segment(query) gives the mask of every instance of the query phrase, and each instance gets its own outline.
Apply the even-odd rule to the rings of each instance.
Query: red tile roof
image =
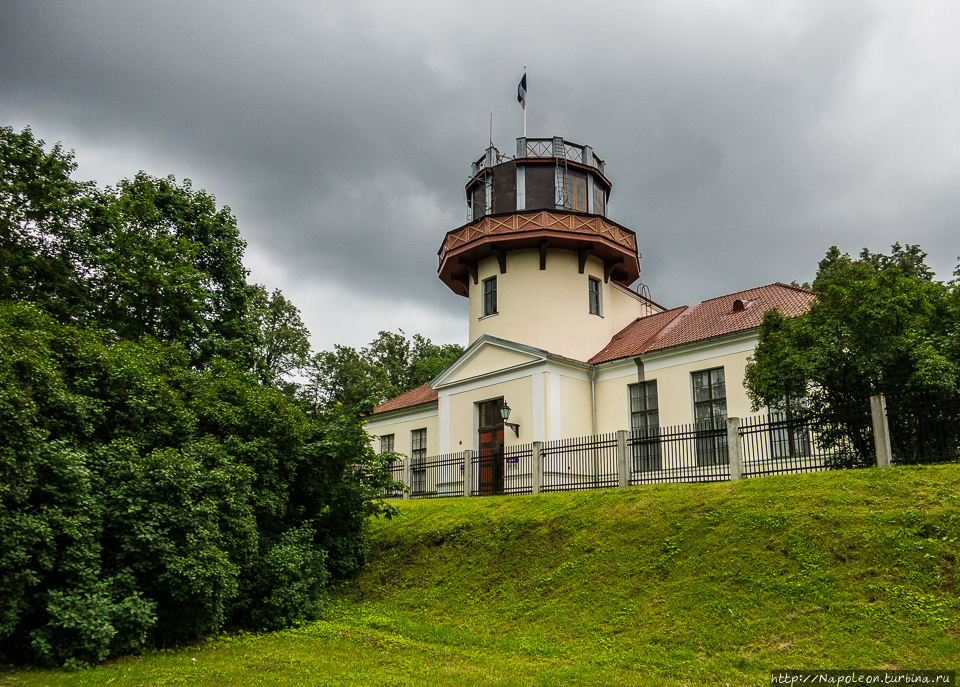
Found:
[[[704,301],[693,307],[683,306],[635,320],[615,335],[605,347],[587,362],[596,364],[699,341],[758,327],[767,311],[777,309],[785,316],[794,317],[806,311],[815,297],[813,293],[804,289],[777,282],[772,284]],[[438,391],[425,384],[373,408],[373,415],[438,401]],[[736,305],[739,300],[742,311]]]
[[[438,399],[438,392],[427,384],[424,384],[420,386],[385,402],[375,407],[372,414],[376,414],[391,411],[437,401]]]
[[[680,308],[656,315],[638,319],[616,335],[607,346],[589,361],[594,364],[691,343],[758,327],[767,311],[777,309],[785,316],[794,317],[806,311],[815,297],[811,291],[778,282],[770,285],[755,288],[704,301],[691,308]],[[664,318],[672,313],[668,321],[661,323],[653,318]]]
[[[636,319],[615,335],[604,349],[587,361],[591,364],[595,364],[642,353],[655,341],[655,337],[677,320],[689,308],[682,306],[677,308],[641,318]]]

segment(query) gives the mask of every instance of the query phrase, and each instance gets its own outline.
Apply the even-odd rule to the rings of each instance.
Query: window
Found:
[[[710,370],[693,373],[694,413],[695,427],[698,434],[696,443],[698,466],[728,463],[726,425],[727,412],[724,371],[722,367]]]
[[[631,428],[634,440],[633,449],[633,471],[649,471],[661,469],[661,454],[659,438],[659,419],[657,385],[656,380],[629,385]]]
[[[600,280],[593,277],[589,277],[589,313],[595,315],[602,316],[601,288],[601,284]]]
[[[606,193],[602,185],[595,181],[594,186],[594,214],[605,215],[605,207]]]
[[[584,212],[588,212],[587,197],[587,181],[585,176],[568,172],[563,175],[563,206],[568,209]]]
[[[803,415],[804,407],[802,400],[794,397],[786,396],[781,399],[779,406],[770,408],[769,415],[771,446],[771,454],[773,458],[793,458],[810,455],[811,451],[809,431]]]
[[[411,431],[411,492],[415,494],[424,493],[426,490],[426,469],[427,431],[425,428]]]
[[[388,435],[382,435],[380,438],[380,453],[386,453],[394,451],[394,437],[393,433]]]
[[[483,293],[482,316],[487,316],[497,314],[497,283],[496,276],[483,280]]]
[[[503,424],[501,409],[503,406],[503,398],[490,401],[484,402],[478,404],[479,421],[479,427],[484,428],[497,426]]]

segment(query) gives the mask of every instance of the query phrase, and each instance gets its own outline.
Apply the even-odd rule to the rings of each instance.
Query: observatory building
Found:
[[[509,446],[673,425],[720,426],[729,415],[746,415],[751,408],[742,384],[746,362],[754,349],[764,312],[775,308],[788,317],[806,311],[814,295],[805,290],[778,283],[671,309],[656,303],[641,284],[637,234],[607,217],[612,186],[603,161],[591,147],[556,138],[517,138],[516,155],[504,155],[492,146],[472,165],[465,189],[469,222],[445,234],[439,250],[438,276],[455,294],[469,299],[469,345],[464,354],[429,383],[379,405],[368,419],[367,429],[380,448],[410,455],[414,469],[428,457],[470,450],[488,455]],[[702,461],[718,460],[706,448]]]

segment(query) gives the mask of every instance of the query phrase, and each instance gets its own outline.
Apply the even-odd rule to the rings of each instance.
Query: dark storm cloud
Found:
[[[32,124],[39,135],[77,149],[81,175],[177,172],[214,193],[237,214],[255,279],[280,288],[302,309],[317,347],[368,342],[379,329],[403,327],[436,338],[465,338],[465,304],[436,280],[436,251],[445,232],[465,222],[463,190],[470,164],[486,147],[492,112],[494,143],[511,153],[523,122],[513,93],[524,64],[529,65],[529,135],[560,136],[594,146],[615,186],[609,216],[638,232],[645,280],[664,305],[686,303],[777,280],[810,279],[826,248],[885,250],[894,241],[921,243],[941,277],[956,264],[960,141],[955,122],[960,57],[953,37],[960,22],[952,3],[913,6],[890,2],[572,3],[286,3],[278,9],[259,3],[125,3],[104,1],[79,3],[4,2],[0,27],[0,115],[4,123]]]

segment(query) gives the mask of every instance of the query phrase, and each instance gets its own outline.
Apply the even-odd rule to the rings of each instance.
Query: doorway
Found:
[[[503,398],[478,403],[479,423],[479,477],[478,492],[482,495],[502,494],[503,490],[503,483],[504,461],[503,455],[504,441],[504,427],[501,411],[503,404]]]

